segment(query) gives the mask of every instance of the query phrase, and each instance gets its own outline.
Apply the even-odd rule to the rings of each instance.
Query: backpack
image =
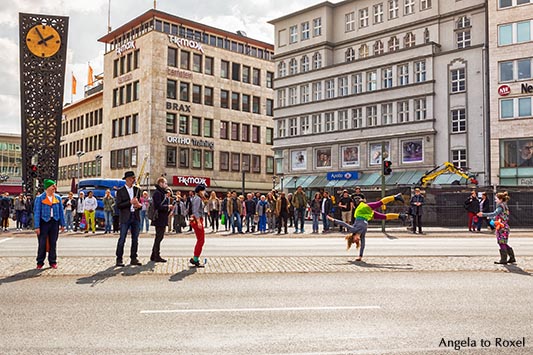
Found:
[[[151,201],[147,210],[147,216],[150,221],[153,221],[157,219],[158,217],[158,210],[155,209],[153,201],[152,203]]]

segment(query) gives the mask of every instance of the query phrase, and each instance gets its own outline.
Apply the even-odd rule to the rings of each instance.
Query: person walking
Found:
[[[25,198],[23,194],[21,193],[14,202],[14,207],[16,215],[16,229],[17,231],[21,231],[23,227],[22,218],[26,211],[26,207]]]
[[[160,256],[160,248],[162,240],[163,240],[168,220],[167,215],[173,211],[174,207],[171,203],[167,195],[168,185],[167,179],[163,177],[159,177],[156,182],[155,189],[152,200],[154,210],[157,211],[157,218],[153,219],[151,224],[155,227],[155,237],[152,249],[150,260],[154,262],[160,262],[164,263],[168,261]]]
[[[267,211],[270,207],[268,202],[266,199],[265,195],[261,195],[259,201],[256,206],[256,213],[258,217],[258,231],[262,234],[267,232],[266,228],[267,222]]]
[[[491,211],[491,209],[487,195],[484,191],[481,195],[481,199],[479,201],[479,211],[485,213],[487,213]],[[481,232],[481,228],[483,223],[484,220],[488,226],[491,230],[494,230],[494,227],[489,223],[489,219],[485,217],[478,217],[478,221],[476,225],[477,229],[477,232]]]
[[[63,204],[64,212],[65,214],[66,232],[73,231],[73,220],[76,209],[76,201],[73,197],[73,193],[69,191],[68,195]]]
[[[321,210],[322,219],[323,225],[323,232],[321,233],[328,233],[329,231],[330,226],[329,221],[327,217],[331,214],[332,208],[333,207],[331,199],[329,197],[329,193],[325,190],[322,195]]]
[[[211,219],[211,224],[212,232],[218,232],[219,226],[219,219],[220,215],[219,215],[221,207],[220,204],[221,206],[220,200],[217,198],[215,190],[210,193],[210,197],[208,201],[208,211],[210,215]]]
[[[496,236],[497,242],[499,246],[500,260],[493,263],[498,264],[516,263],[514,251],[508,243],[509,234],[510,234],[509,220],[510,210],[509,212],[508,202],[510,199],[507,192],[500,192],[495,195],[496,208],[492,213],[478,212],[476,216],[480,217],[493,218],[495,222]]]
[[[79,228],[81,232],[80,223],[84,214],[84,192],[80,191],[79,194],[78,198],[76,201],[76,209],[75,222],[74,231],[78,231]]]
[[[140,217],[140,213],[139,212],[142,207],[139,201],[140,195],[140,189],[136,186],[134,186],[135,178],[135,173],[132,171],[126,171],[123,178],[127,183],[116,192],[116,204],[119,210],[120,236],[117,243],[116,256],[116,266],[122,267],[125,266],[123,261],[124,247],[127,234],[129,229],[131,232],[131,236],[132,240],[130,254],[130,265],[143,265],[137,258]]]
[[[282,226],[284,229],[284,233],[286,234],[288,233],[287,226],[289,210],[289,202],[285,195],[285,192],[281,192],[280,196],[276,202],[275,213],[278,219],[278,230],[277,234],[279,235],[281,232]]]
[[[418,233],[423,235],[422,226],[422,218],[423,212],[424,198],[419,187],[415,188],[415,194],[411,198],[410,202],[411,214],[413,220],[412,231],[413,234],[416,234],[416,230],[418,227]]]
[[[108,188],[105,193],[105,195],[103,199],[104,209],[105,229],[104,234],[111,233],[111,230],[113,221],[114,203],[115,203],[114,199],[111,194],[111,192]]]
[[[312,218],[312,222],[313,234],[317,234],[319,231],[319,222],[321,211],[322,200],[322,196],[320,192],[316,192],[314,196],[314,199],[310,202],[310,206]]]
[[[142,233],[143,229],[145,229],[145,232],[148,233],[149,229],[150,222],[148,218],[147,212],[151,202],[147,191],[143,191],[140,200],[141,205],[140,216],[141,221],[140,226],[140,232]]]
[[[11,205],[11,199],[9,198],[9,194],[8,192],[4,192],[4,193],[0,199],[0,211],[1,223],[0,228],[3,228],[3,232],[7,232],[9,227],[9,221]]]
[[[464,206],[468,213],[468,227],[470,232],[474,232],[475,230],[474,221],[478,212],[479,212],[479,203],[476,192],[475,190],[472,190],[470,195],[466,200],[465,199]]]
[[[204,216],[204,208],[207,201],[205,197],[205,193],[206,185],[200,184],[194,189],[195,195],[191,199],[191,211],[190,222],[191,226],[195,233],[197,241],[195,246],[194,251],[193,257],[188,261],[197,268],[201,265],[199,260],[205,241]]]
[[[94,234],[96,229],[95,224],[95,212],[97,208],[97,200],[93,195],[93,191],[89,191],[87,196],[84,200],[84,204],[83,208],[87,226],[85,233],[88,233],[89,229],[91,229],[93,234]]]
[[[57,269],[57,242],[59,230],[64,231],[65,224],[63,207],[60,196],[56,192],[56,184],[54,180],[49,179],[45,179],[43,184],[45,191],[35,199],[34,208],[34,224],[35,232],[38,238],[38,249],[36,261],[37,263],[37,269],[42,269],[46,257],[47,249],[47,245],[49,246],[48,255],[49,264],[52,269]]]
[[[308,203],[307,197],[303,190],[302,186],[299,185],[293,197],[293,201],[295,218],[295,233],[304,233],[305,214]]]

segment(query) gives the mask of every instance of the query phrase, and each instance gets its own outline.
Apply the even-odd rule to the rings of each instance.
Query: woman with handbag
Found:
[[[152,202],[157,216],[153,216],[152,224],[155,228],[156,232],[150,260],[154,262],[165,262],[167,261],[160,256],[160,245],[164,237],[165,230],[168,223],[168,215],[173,211],[173,207],[167,195],[168,185],[166,178],[160,177],[155,185],[156,189],[154,193]]]

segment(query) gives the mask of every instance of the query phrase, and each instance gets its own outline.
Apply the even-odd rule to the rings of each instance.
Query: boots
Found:
[[[516,263],[516,261],[513,249],[509,247],[507,248],[507,252],[509,256],[508,264],[509,263]]]
[[[500,254],[500,261],[496,261],[493,263],[498,264],[506,264],[508,263],[507,258],[507,251],[502,249],[499,250]]]
[[[394,200],[397,201],[402,202],[400,203],[405,203],[404,199],[403,198],[401,193],[397,193],[399,194],[394,195]]]

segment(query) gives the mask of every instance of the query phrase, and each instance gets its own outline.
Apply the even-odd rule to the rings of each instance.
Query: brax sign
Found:
[[[199,184],[203,184],[207,187],[211,186],[210,185],[210,178],[205,177],[183,176],[173,176],[173,185],[178,186],[195,186]]]
[[[196,41],[178,37],[174,35],[169,35],[169,41],[178,45],[179,48],[186,47],[188,47],[192,49],[195,49],[204,53],[204,51],[201,43],[197,42]]]
[[[166,109],[169,110],[184,112],[191,112],[191,105],[178,104],[176,103],[167,102],[166,105]]]

